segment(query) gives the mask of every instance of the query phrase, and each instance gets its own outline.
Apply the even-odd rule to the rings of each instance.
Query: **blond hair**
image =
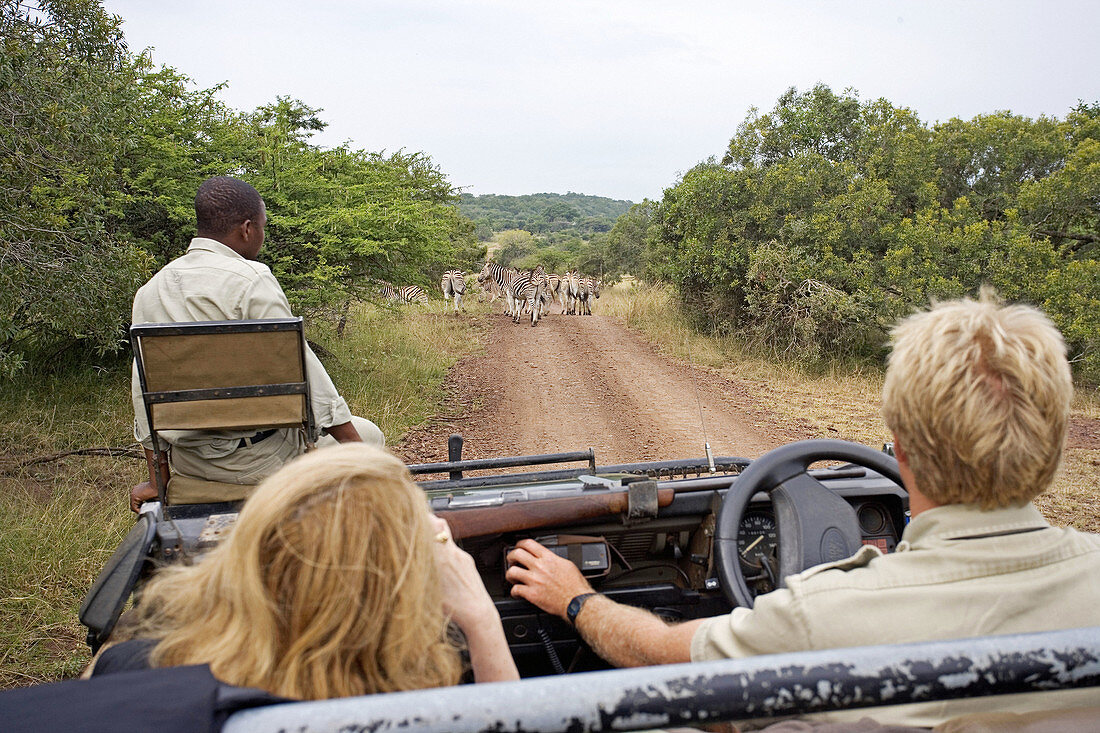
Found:
[[[893,346],[883,391],[883,417],[906,453],[920,491],[938,504],[970,503],[987,509],[1025,503],[1048,488],[1060,463],[1073,388],[1064,342],[1058,330],[1041,311],[1024,305],[1003,305],[992,290],[984,289],[979,300],[964,299],[936,304],[930,310],[910,316],[893,329]]]
[[[356,443],[321,449],[292,461],[261,484],[247,502],[227,539],[194,565],[163,568],[140,597],[136,635],[158,640],[149,658],[153,666],[209,664],[214,675],[227,683],[261,688],[294,699],[320,699],[457,684],[461,671],[457,649],[448,641],[436,573],[426,499],[401,462],[387,452]]]

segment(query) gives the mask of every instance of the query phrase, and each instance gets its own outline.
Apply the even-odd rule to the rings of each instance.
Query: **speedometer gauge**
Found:
[[[763,568],[763,562],[765,558],[774,557],[778,540],[774,518],[762,512],[749,512],[743,516],[738,531],[738,551],[742,562],[747,566],[759,569]]]

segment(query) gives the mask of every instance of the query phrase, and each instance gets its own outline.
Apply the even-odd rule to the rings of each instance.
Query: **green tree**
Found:
[[[498,233],[494,239],[498,247],[493,256],[494,260],[500,264],[507,266],[534,253],[535,247],[534,237],[529,231],[518,229],[513,229]]]
[[[930,152],[939,171],[936,182],[942,206],[946,207],[960,197],[967,196],[985,218],[997,218],[1007,209],[1013,207],[1021,186],[1026,182],[1044,178],[1062,166],[1067,151],[1065,138],[1060,133],[1056,120],[1044,117],[1035,120],[1006,112],[1000,112],[990,115],[981,115],[969,121],[953,119],[934,127]]]
[[[122,213],[125,199],[115,164],[131,142],[126,135],[138,71],[131,62],[117,17],[107,15],[97,3],[78,0],[43,0],[37,6],[6,0],[0,4],[0,174],[5,190],[0,199],[0,243],[0,375],[12,375],[28,361],[56,361],[56,355],[81,343],[99,352],[117,350],[128,315],[130,297],[152,264],[143,251],[118,236],[108,224]]]
[[[255,149],[245,118],[217,99],[221,86],[203,90],[193,90],[190,78],[169,67],[154,68],[148,56],[143,54],[135,60],[139,75],[134,84],[135,98],[122,139],[128,142],[116,160],[125,197],[120,216],[112,225],[119,234],[142,246],[162,265],[183,252],[194,233],[194,195],[199,184],[208,177],[243,168]]]
[[[1100,143],[1100,137],[1082,136],[1060,169],[1041,179],[1024,181],[1021,186],[1018,203],[1036,235],[1050,237],[1076,255],[1088,255],[1094,258],[1100,255]],[[1075,130],[1069,129],[1067,133],[1071,138]],[[1100,119],[1100,110],[1095,113]]]
[[[634,274],[638,277],[645,273],[645,253],[656,233],[655,224],[657,203],[646,199],[641,203],[633,206],[617,220],[607,237],[607,253],[610,266],[608,275]]]
[[[804,94],[788,89],[768,114],[753,110],[730,142],[721,163],[711,159],[687,171],[642,223],[624,215],[608,239],[618,261],[625,261],[621,241],[638,241],[627,229],[648,232],[644,253],[647,274],[669,280],[701,323],[737,334],[772,353],[797,353],[814,361],[835,358],[880,358],[890,325],[899,317],[933,299],[975,294],[984,283],[993,284],[1008,298],[1042,305],[1067,337],[1078,374],[1094,382],[1100,380],[1100,295],[1096,281],[1100,220],[1100,105],[1079,104],[1063,119],[1025,117],[1004,112],[926,127],[913,111],[881,99],[863,103],[853,91],[837,94],[820,84]]]

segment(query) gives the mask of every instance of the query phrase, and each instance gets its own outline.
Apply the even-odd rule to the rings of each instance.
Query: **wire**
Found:
[[[550,660],[552,667],[556,674],[565,674],[565,669],[551,641],[549,634],[546,629],[540,626],[536,631]]]
[[[691,581],[687,574],[678,566],[673,563],[657,563],[628,569],[612,577],[607,577],[604,582],[610,582],[617,581],[624,577],[640,571],[656,568],[670,568],[675,570],[684,581],[687,587],[691,588]]]
[[[605,540],[608,546],[617,557],[620,561],[625,567],[627,571],[632,571],[633,569],[632,565],[630,564],[619,550],[615,545]]]
[[[685,334],[685,346],[687,351],[689,364],[689,369],[692,375],[693,386],[699,412],[704,441],[704,449],[708,462],[709,472],[715,473],[716,469],[707,433],[705,418],[702,406],[700,392],[698,387],[697,378],[692,355],[689,335]]]

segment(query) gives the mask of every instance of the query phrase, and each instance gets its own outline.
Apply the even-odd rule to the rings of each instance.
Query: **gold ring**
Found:
[[[444,543],[448,542],[449,538],[447,531],[441,531],[435,535],[435,541],[440,543]]]

